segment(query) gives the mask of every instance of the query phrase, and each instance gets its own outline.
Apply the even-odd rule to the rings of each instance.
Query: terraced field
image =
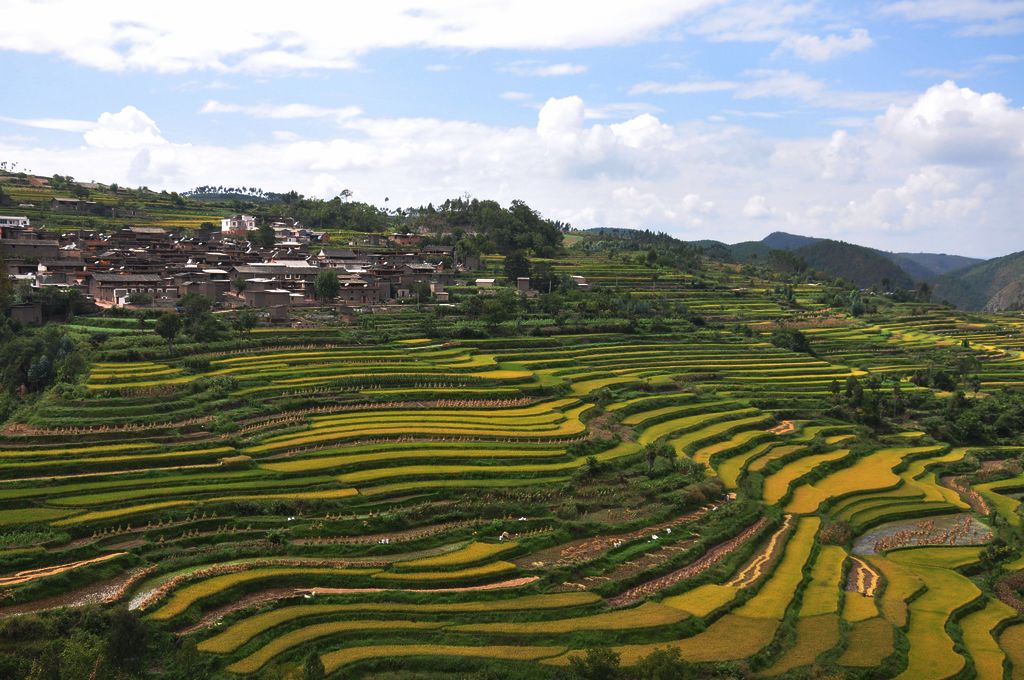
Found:
[[[147,623],[190,642],[216,678],[288,674],[313,655],[340,678],[394,670],[472,672],[493,663],[550,678],[592,646],[611,647],[627,665],[668,647],[693,664],[736,662],[736,672],[766,677],[807,674],[916,678],[1013,677],[1022,671],[1019,613],[976,574],[987,565],[984,544],[1019,530],[1021,481],[1013,447],[955,447],[927,436],[915,421],[888,430],[843,417],[837,405],[847,384],[884,377],[922,413],[945,396],[907,381],[931,348],[970,344],[983,362],[982,389],[1015,383],[1020,355],[1008,326],[976,328],[936,308],[894,319],[855,321],[817,301],[815,286],[797,286],[797,306],[781,305],[767,283],[726,265],[710,287],[697,287],[688,273],[645,280],[636,266],[580,255],[552,265],[643,301],[684,305],[715,327],[687,326],[674,316],[658,332],[555,332],[439,340],[419,337],[420,312],[403,312],[379,322],[393,339],[377,345],[342,342],[335,329],[263,328],[235,346],[172,356],[156,341],[138,359],[127,356],[148,330],[126,329],[101,342],[83,386],[47,395],[7,424],[0,441],[0,617],[90,602],[125,605]],[[782,323],[804,324],[816,355],[776,347],[771,332]],[[983,464],[999,467],[1000,478],[959,489],[949,482]],[[1011,574],[1022,565],[1016,552],[997,567]]]

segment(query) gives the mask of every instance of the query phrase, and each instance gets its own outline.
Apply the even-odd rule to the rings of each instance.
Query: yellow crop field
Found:
[[[831,545],[826,545],[821,547],[811,571],[812,580],[804,590],[799,617],[813,617],[826,614],[835,614],[838,610],[843,569],[843,564],[847,556],[846,552],[842,547]]]
[[[136,514],[174,507],[192,504],[196,501],[186,500],[173,500],[144,504],[122,508],[100,511],[89,512],[53,522],[53,526],[67,526],[89,522],[121,518]]]
[[[981,592],[969,579],[943,566],[925,566],[932,557],[937,564],[945,565],[949,563],[948,559],[937,554],[931,555],[927,554],[908,556],[914,553],[939,553],[945,550],[959,549],[938,549],[906,550],[894,552],[889,555],[892,560],[907,566],[924,582],[928,590],[909,605],[910,616],[907,634],[910,645],[907,669],[899,677],[903,680],[924,680],[930,678],[947,678],[957,673],[964,665],[965,659],[954,650],[953,641],[945,631],[946,622],[954,610],[974,600]]]
[[[683,456],[691,446],[701,441],[718,436],[732,430],[752,427],[767,424],[767,418],[764,414],[735,420],[729,420],[712,424],[697,430],[691,431],[670,439],[669,443],[676,451],[677,455]]]
[[[775,663],[764,671],[765,675],[773,676],[782,674],[796,668],[813,664],[819,655],[833,648],[840,642],[839,618],[833,614],[825,614],[803,617],[798,620],[796,626],[796,640],[793,647],[785,651]]]
[[[638,607],[573,618],[530,622],[487,623],[458,625],[451,628],[456,631],[497,634],[550,634],[567,633],[583,630],[624,630],[671,625],[688,617],[679,609],[648,601]]]
[[[775,504],[785,496],[791,484],[797,479],[824,463],[842,458],[849,454],[848,450],[841,449],[820,454],[805,456],[787,464],[775,473],[765,478],[763,490],[763,498],[766,503]]]
[[[518,660],[536,660],[555,656],[564,652],[566,647],[549,646],[468,646],[414,644],[416,645],[380,645],[345,648],[321,655],[321,659],[328,674],[342,667],[362,660],[376,658],[391,658],[413,656],[444,656]]]
[[[738,593],[738,589],[730,586],[713,584],[705,584],[679,595],[671,596],[664,599],[661,603],[699,617],[703,617],[733,601]]]
[[[910,569],[899,564],[877,555],[873,555],[865,558],[868,563],[883,575],[886,581],[886,586],[880,601],[880,609],[883,615],[895,626],[902,627],[906,624],[908,612],[907,600],[925,586],[924,582]]]
[[[643,431],[638,439],[639,444],[644,445],[655,442],[662,437],[678,431],[694,428],[705,422],[710,422],[716,419],[731,418],[755,413],[759,410],[751,407],[718,412],[704,413],[670,420],[650,426]]]
[[[766,583],[761,588],[757,594],[734,612],[738,617],[758,619],[777,619],[781,620],[803,577],[802,570],[810,555],[820,523],[818,518],[801,518],[792,536],[786,545],[784,554]]]
[[[880,449],[858,460],[849,467],[835,472],[812,485],[801,486],[795,492],[785,511],[798,514],[814,512],[823,500],[853,492],[886,488],[900,483],[900,477],[892,472],[892,468],[907,456],[941,451],[943,447],[939,446],[925,447],[895,448]]]
[[[42,522],[59,519],[75,512],[75,510],[55,508],[33,507],[28,507],[10,510],[0,510],[0,526],[4,526]]]
[[[346,577],[371,575],[378,571],[373,569],[350,569],[273,567],[275,568],[260,568],[214,576],[176,590],[165,604],[151,614],[150,618],[157,620],[168,620],[184,612],[188,607],[202,599],[221,592],[229,588],[248,582],[273,579],[277,577],[287,577],[308,575]]]
[[[734,435],[729,439],[725,441],[703,447],[692,454],[693,460],[705,465],[709,465],[712,457],[729,451],[733,449],[744,445],[758,438],[772,436],[764,430],[757,429],[740,432]]]
[[[990,598],[985,607],[966,616],[960,622],[965,647],[974,663],[979,678],[1002,678],[1003,665],[1006,655],[992,634],[993,629],[1002,622],[1017,616],[1017,611],[998,600]]]
[[[1002,632],[999,638],[999,643],[1006,655],[1012,666],[1012,680],[1021,680],[1024,676],[1024,624],[1019,623],[1008,627]]]
[[[770,449],[778,445],[774,442],[767,442],[758,445],[746,452],[731,457],[719,463],[717,470],[718,475],[723,484],[729,489],[736,489],[740,474],[746,464]]]
[[[612,647],[621,657],[623,665],[632,665],[655,650],[670,647],[678,648],[683,658],[693,663],[744,659],[752,655],[770,643],[778,626],[778,622],[726,614],[714,622],[704,631],[692,637],[665,643],[637,644]],[[545,662],[560,665],[568,665],[568,655]]]
[[[881,617],[878,617],[854,623],[847,635],[847,648],[838,660],[838,664],[842,666],[865,668],[872,668],[877,666],[886,658],[894,652],[894,627]]]
[[[256,672],[274,657],[304,643],[321,638],[348,632],[381,630],[392,631],[434,629],[444,626],[443,622],[426,622],[402,620],[358,620],[356,621],[338,621],[312,625],[289,632],[275,638],[262,648],[227,667],[230,672],[246,674]]]
[[[281,608],[255,615],[237,622],[218,634],[199,643],[200,651],[225,654],[236,650],[257,635],[278,625],[301,618],[340,613],[362,612],[445,613],[472,613],[502,611],[520,611],[568,608],[593,604],[600,601],[601,597],[587,592],[566,593],[534,595],[508,599],[429,604],[390,602],[377,602],[325,605],[297,605]]]
[[[855,622],[864,621],[879,616],[879,611],[874,597],[869,597],[856,592],[846,591],[844,594],[842,617],[846,622]]]
[[[451,566],[476,562],[492,558],[499,554],[516,548],[518,544],[512,540],[508,542],[495,544],[476,542],[462,548],[436,556],[395,563],[395,567],[416,569]]]

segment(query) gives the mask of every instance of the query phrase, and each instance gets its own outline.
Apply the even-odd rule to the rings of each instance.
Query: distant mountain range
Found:
[[[923,282],[932,287],[932,300],[946,301],[962,309],[996,311],[1024,310],[1024,251],[989,260],[947,254],[891,252],[839,241],[779,232],[773,232],[761,240],[728,244],[713,240],[692,241],[692,245],[700,246],[709,257],[746,263],[762,263],[782,271],[791,270],[802,263],[811,269],[832,277],[844,279],[858,286],[882,289],[911,289]],[[611,236],[628,237],[631,229],[605,228],[591,231]]]

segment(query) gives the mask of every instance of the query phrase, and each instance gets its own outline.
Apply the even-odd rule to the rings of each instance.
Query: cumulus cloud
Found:
[[[823,38],[813,35],[800,35],[786,38],[780,45],[776,53],[790,52],[800,59],[817,62],[827,61],[840,56],[869,49],[874,43],[867,30],[858,28],[851,31],[848,37],[831,34]]]
[[[106,112],[99,116],[97,124],[83,134],[87,145],[103,149],[134,149],[167,144],[153,119],[137,108],[129,105],[114,113]]]
[[[1024,157],[1024,110],[1012,107],[1006,97],[994,92],[982,94],[947,81],[930,88],[908,107],[891,106],[879,121],[880,131],[894,142],[910,148],[926,162],[966,165],[982,165]]]
[[[752,219],[765,219],[774,215],[776,211],[768,205],[767,197],[758,194],[748,198],[742,210],[742,216]]]
[[[57,173],[178,190],[210,183],[253,185],[328,197],[347,187],[361,200],[381,202],[388,195],[394,205],[417,205],[467,193],[506,202],[520,197],[545,214],[581,226],[623,226],[661,229],[694,238],[710,237],[731,241],[760,237],[767,225],[813,235],[832,236],[898,250],[918,248],[924,236],[935,248],[988,256],[1020,248],[1018,187],[1024,180],[1022,112],[997,93],[981,94],[949,84],[938,85],[879,116],[872,125],[801,138],[775,138],[741,125],[692,121],[669,123],[652,113],[641,113],[611,124],[588,118],[586,101],[576,95],[546,100],[531,125],[503,126],[429,118],[375,118],[363,115],[344,120],[321,140],[268,130],[266,140],[232,146],[167,139],[150,116],[132,106],[98,116],[85,133],[85,143],[43,145],[34,140],[0,137],[0,155],[43,174]]]

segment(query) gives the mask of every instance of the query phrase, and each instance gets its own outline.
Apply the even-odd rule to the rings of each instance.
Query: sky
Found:
[[[525,201],[544,215],[579,227],[620,226],[664,231],[684,239],[756,240],[775,230],[834,238],[892,250],[942,252],[988,257],[1024,250],[1024,0],[873,0],[846,2],[767,0],[503,0],[249,1],[0,0],[0,159],[32,173],[179,191],[201,185],[252,186],[331,199],[347,188],[356,199],[392,207],[418,206],[458,196]]]

